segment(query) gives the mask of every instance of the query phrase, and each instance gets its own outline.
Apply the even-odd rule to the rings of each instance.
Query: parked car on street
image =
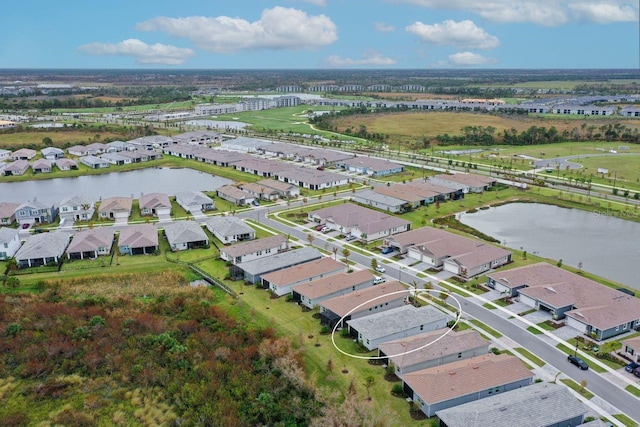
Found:
[[[252,205],[256,206],[260,206],[260,202],[256,199],[255,199],[251,202],[252,204]]]
[[[375,285],[386,282],[386,279],[384,277],[376,276],[378,277],[374,277],[374,279],[373,284]]]
[[[580,358],[574,355],[570,355],[569,354],[568,359],[569,362],[583,370],[587,370],[589,368],[587,363]]]
[[[378,265],[377,267],[376,265],[375,271],[382,273],[385,273],[386,270],[385,267]]]

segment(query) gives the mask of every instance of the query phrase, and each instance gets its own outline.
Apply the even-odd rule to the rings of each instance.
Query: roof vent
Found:
[[[498,409],[502,412],[503,412],[507,410],[509,408],[505,407],[502,407]]]

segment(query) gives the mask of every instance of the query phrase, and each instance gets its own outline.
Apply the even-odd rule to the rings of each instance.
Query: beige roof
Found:
[[[472,269],[482,265],[490,263],[495,260],[502,259],[512,254],[511,252],[505,249],[488,244],[478,242],[471,251],[463,254],[454,256],[451,260],[464,267]]]
[[[408,202],[419,202],[425,199],[414,191],[410,188],[405,186],[396,184],[388,187],[386,186],[378,186],[374,188],[374,192],[384,195],[396,198]]]
[[[239,243],[221,249],[221,251],[234,258],[240,256],[252,253],[257,251],[264,250],[281,246],[287,240],[285,236],[281,235],[275,235],[259,239]]]
[[[337,261],[330,257],[322,257],[322,258],[287,268],[275,271],[261,276],[263,280],[265,280],[278,286],[285,286],[289,284],[295,283],[308,278],[332,272],[341,269],[346,271],[346,265]]]
[[[230,185],[220,187],[216,190],[218,194],[223,194],[237,200],[243,200],[247,198],[253,199],[254,197],[253,195],[234,186]]]
[[[454,257],[474,251],[476,247],[484,243],[477,239],[471,239],[451,233],[442,231],[440,233],[434,232],[424,241],[415,244],[411,249],[416,250],[426,255],[436,258]]]
[[[279,181],[271,179],[267,179],[259,181],[258,180],[257,184],[277,190],[285,192],[296,186],[292,185],[292,184]]]
[[[234,167],[239,168],[243,167],[243,168],[252,170],[256,170],[261,172],[272,173],[284,170],[290,170],[296,167],[288,163],[281,162],[277,160],[270,160],[258,158],[251,158],[249,159],[242,160],[234,164]]]
[[[424,361],[428,361],[449,355],[460,353],[484,346],[488,348],[489,342],[482,337],[477,331],[470,329],[458,332],[445,328],[406,338],[403,338],[383,343],[378,346],[379,350],[386,355],[391,355],[391,359],[396,366],[401,367],[410,366]],[[445,335],[447,331],[452,331]]]
[[[347,159],[344,163],[352,167],[358,167],[367,168],[373,170],[374,172],[385,171],[393,169],[402,168],[402,165],[395,163],[391,162],[387,159],[381,159],[373,157],[359,156],[352,159]]]
[[[517,357],[506,354],[497,355],[490,353],[488,354],[405,374],[403,379],[420,398],[429,404],[447,401],[462,396],[530,378],[534,376]]]
[[[407,226],[411,222],[389,214],[350,203],[346,203],[310,212],[314,215],[326,220],[330,220],[343,227],[358,227],[363,233],[372,234],[385,230]]]
[[[261,185],[258,183],[248,183],[244,184],[240,184],[239,187],[243,190],[252,192],[260,194],[270,194],[277,193],[275,189],[265,185]]]
[[[9,218],[14,215],[17,208],[21,205],[20,203],[4,202],[0,202],[0,218]]]
[[[487,177],[474,174],[460,173],[454,174],[442,174],[434,176],[434,178],[439,179],[446,180],[470,186],[475,187],[483,187],[495,181],[495,179]]]
[[[367,270],[361,270],[351,273],[342,273],[304,283],[293,287],[294,291],[310,299],[313,299],[341,291],[366,282],[373,282],[374,275]]]
[[[108,212],[123,211],[130,212],[132,208],[133,199],[125,197],[113,197],[102,200],[99,207],[98,212]]]
[[[120,232],[118,246],[129,246],[130,248],[134,248],[154,246],[158,246],[158,235],[156,226],[149,224],[142,224],[138,225],[126,227]]]
[[[427,226],[386,237],[385,239],[394,241],[398,244],[402,246],[414,245],[420,243],[440,238],[444,238],[452,234],[443,230],[432,227]]]
[[[546,263],[543,262],[488,275],[498,282],[515,287],[527,284],[527,287],[520,289],[520,293],[555,307],[574,306],[566,314],[579,320],[603,330],[626,323],[633,320],[640,319],[640,299],[608,287],[579,275]]]
[[[96,228],[83,230],[75,234],[67,250],[68,253],[96,251],[101,247],[106,247],[110,248],[112,245],[114,240],[115,230],[111,227],[98,227]]]
[[[429,182],[417,181],[413,181],[406,184],[407,186],[415,188],[419,191],[427,191],[431,193],[442,194],[447,194],[451,193],[455,191],[453,189],[435,184]]]
[[[149,208],[171,208],[170,200],[167,194],[161,193],[152,193],[141,196],[139,200],[139,206],[141,209],[146,207]]]
[[[361,304],[366,303],[357,309],[357,311],[362,311],[374,306],[399,299],[404,298],[408,294],[393,294],[394,292],[405,291],[406,289],[399,281],[393,281],[350,293],[346,295],[340,296],[326,300],[321,305],[339,316],[343,316]],[[373,301],[371,299],[381,297]]]
[[[622,344],[637,350],[640,351],[640,336],[632,338],[622,340]]]

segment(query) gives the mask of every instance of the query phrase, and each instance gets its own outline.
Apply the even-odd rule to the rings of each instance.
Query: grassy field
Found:
[[[100,134],[100,141],[121,139],[123,134],[109,131],[97,132],[94,130],[87,131],[77,130],[44,130],[40,131],[35,131],[8,133],[4,132],[0,134],[0,148],[5,149],[13,150],[28,146],[37,149],[46,147],[42,140],[47,137],[51,138],[54,147],[63,147],[68,144],[88,143],[95,142],[95,135]]]
[[[564,130],[580,129],[580,121],[563,118],[551,117],[515,116],[511,117],[494,115],[484,113],[428,111],[430,112],[416,112],[381,114],[358,116],[351,116],[339,119],[337,123],[338,131],[343,132],[346,128],[359,129],[361,124],[365,126],[368,132],[379,133],[389,135],[389,141],[397,141],[414,142],[419,141],[423,138],[431,139],[443,134],[456,135],[462,135],[461,129],[466,126],[493,126],[496,130],[496,135],[501,133],[506,129],[514,128],[519,132],[526,130],[533,126],[556,127],[560,134]],[[620,117],[615,118],[583,120],[584,122],[597,127],[606,124],[620,122],[629,127],[638,126],[640,122],[636,120],[626,120]]]

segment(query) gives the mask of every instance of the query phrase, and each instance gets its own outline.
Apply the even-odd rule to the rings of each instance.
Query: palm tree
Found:
[[[315,237],[312,233],[308,233],[307,236],[307,240],[308,240],[310,245],[313,246],[313,242],[315,238]]]
[[[350,255],[350,253],[349,249],[345,248],[343,248],[342,253],[344,260],[347,265],[348,270],[350,270],[350,265],[349,267],[348,259]]]
[[[337,257],[338,247],[334,246],[332,249],[334,256],[334,260],[337,260]]]

